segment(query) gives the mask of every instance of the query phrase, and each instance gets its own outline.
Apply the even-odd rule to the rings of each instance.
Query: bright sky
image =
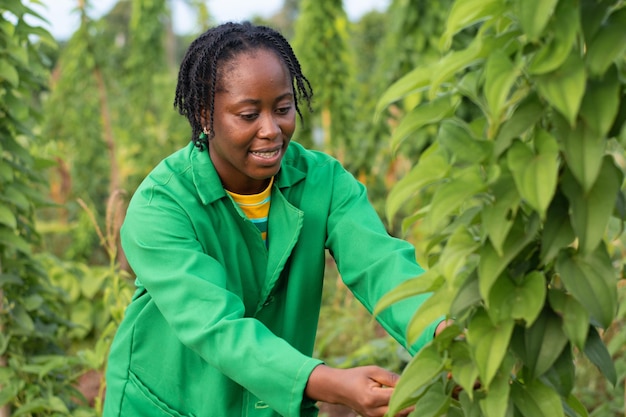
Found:
[[[283,0],[207,0],[210,11],[218,23],[229,21],[239,21],[248,19],[254,15],[269,16],[278,11],[283,4]],[[42,24],[57,39],[68,39],[79,25],[79,17],[76,11],[78,0],[40,0],[44,7],[34,4],[30,5],[51,23],[50,25]],[[390,0],[344,0],[344,7],[350,19],[356,19],[365,13],[374,9],[383,10],[389,5]],[[188,8],[182,0],[169,0],[173,3],[174,23],[174,28],[177,33],[187,33],[189,29],[185,22],[194,22],[195,20]],[[109,11],[117,0],[89,0],[91,8],[89,14],[93,18],[98,18]]]

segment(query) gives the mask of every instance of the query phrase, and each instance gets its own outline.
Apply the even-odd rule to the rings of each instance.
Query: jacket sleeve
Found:
[[[361,303],[371,312],[380,298],[406,280],[420,275],[425,271],[417,264],[415,249],[409,242],[390,236],[384,227],[381,220],[369,201],[365,187],[343,168],[335,166],[330,212],[327,227],[327,246],[335,259],[342,279]],[[424,294],[401,301],[382,311],[377,319],[390,335],[414,354],[433,338],[438,321],[428,326],[418,339],[409,347],[406,337],[408,324],[419,307],[431,294]]]
[[[173,198],[159,194],[157,186],[143,188],[140,196],[134,196],[121,232],[124,251],[136,275],[181,343],[193,350],[208,363],[264,401],[283,416],[300,416],[302,407],[310,406],[302,397],[310,373],[321,361],[309,358],[275,335],[256,319],[244,316],[245,308],[240,297],[228,289],[226,272],[217,261],[204,253],[188,214]]]

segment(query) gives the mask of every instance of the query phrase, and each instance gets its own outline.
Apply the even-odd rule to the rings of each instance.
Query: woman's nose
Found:
[[[277,119],[272,114],[268,114],[261,117],[259,129],[258,136],[262,138],[274,139],[280,134],[281,130],[280,126]]]

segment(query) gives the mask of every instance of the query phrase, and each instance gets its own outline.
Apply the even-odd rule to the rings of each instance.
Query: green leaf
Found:
[[[619,60],[623,60],[624,55],[626,51],[626,8],[622,7],[611,14],[604,25],[598,30],[588,46],[586,58],[586,63],[590,73],[594,76],[600,76],[604,74],[611,64]]]
[[[596,181],[589,191],[585,192],[569,171],[565,172],[562,178],[562,189],[570,203],[572,226],[579,239],[579,250],[584,253],[590,253],[596,248],[603,238],[617,199],[623,176],[621,170],[616,167],[612,157],[607,155],[603,159],[603,163]]]
[[[509,171],[505,171],[501,175],[498,180],[492,187],[493,201],[483,209],[481,218],[484,229],[496,252],[499,256],[503,256],[503,245],[508,234],[514,222],[521,199],[518,193],[512,176]]]
[[[532,43],[537,40],[544,30],[548,22],[554,13],[558,0],[515,0],[514,5],[514,11],[524,32]]]
[[[17,229],[17,222],[16,218],[11,209],[4,204],[0,202],[0,223],[12,229]]]
[[[475,362],[479,371],[481,383],[488,387],[500,367],[507,351],[514,325],[512,320],[499,323],[496,325],[492,323],[488,315],[483,311],[479,311],[472,318],[468,326],[467,333],[467,339],[473,353]]]
[[[417,164],[413,167],[409,173],[395,184],[389,194],[386,201],[386,213],[388,221],[392,221],[398,211],[406,202],[410,198],[421,189],[438,181],[445,177],[450,169],[450,166],[442,153],[430,150],[424,153]]]
[[[499,255],[490,243],[485,243],[480,253],[480,259],[478,269],[480,293],[485,300],[489,300],[489,294],[492,287],[500,275],[517,254],[531,241],[535,238],[535,235],[539,227],[539,222],[537,218],[532,218],[527,222],[518,215],[512,228],[503,246],[502,256]]]
[[[415,407],[419,412],[420,417],[440,417],[449,408],[451,400],[450,396],[443,391],[443,384],[438,381],[436,383],[430,386],[422,396],[421,395],[415,404]]]
[[[438,140],[442,148],[449,151],[454,157],[455,162],[463,162],[480,163],[490,156],[494,145],[488,141],[478,139],[473,136],[469,126],[465,122],[455,119],[448,119],[441,122],[438,134]]]
[[[399,125],[394,131],[390,140],[392,149],[396,151],[402,142],[421,128],[427,125],[439,122],[443,118],[453,114],[460,101],[457,96],[444,95],[437,98],[433,101],[419,105],[403,117]]]
[[[566,247],[572,243],[576,237],[569,218],[569,205],[566,198],[560,193],[556,193],[548,209],[542,235],[541,246],[541,258],[543,263],[547,264],[557,255],[558,251]]]
[[[11,230],[9,230],[3,227],[0,227],[0,244],[5,245],[11,248],[22,252],[27,255],[31,253],[29,243],[20,236],[16,234]]]
[[[392,103],[397,101],[409,95],[425,89],[429,86],[432,72],[432,68],[421,66],[419,66],[414,69],[392,84],[381,96],[377,104],[375,114],[375,118],[379,118],[381,112]]]
[[[577,412],[577,417],[589,417],[588,411],[582,403],[576,396],[572,394],[567,397],[566,403],[576,414]]]
[[[511,89],[518,77],[519,71],[513,64],[507,55],[502,50],[496,50],[487,59],[486,63],[484,92],[492,122],[499,126],[501,117],[504,112],[504,108]]]
[[[374,316],[379,315],[381,311],[402,300],[413,296],[434,291],[442,285],[444,281],[437,269],[432,269],[426,270],[423,274],[411,279],[405,281],[387,293],[379,299],[373,312]]]
[[[474,386],[479,376],[478,369],[472,360],[468,344],[463,341],[459,342],[453,342],[449,349],[452,364],[451,365],[451,372],[454,380],[472,399]]]
[[[505,276],[498,279],[491,289],[489,296],[489,315],[495,323],[507,320],[524,320],[526,327],[531,326],[539,315],[543,307],[547,290],[545,276],[541,273],[537,271],[533,271],[517,282]]]
[[[620,83],[616,67],[612,66],[610,71],[606,72],[601,80],[590,80],[582,103],[580,113],[582,118],[590,128],[598,137],[603,138],[608,134],[618,113],[620,102]]]
[[[551,27],[553,36],[544,44],[532,58],[528,67],[528,72],[534,75],[541,74],[553,71],[562,65],[571,52],[578,33],[580,28],[578,0],[561,0],[556,7],[555,16],[555,20]]]
[[[441,272],[448,282],[452,283],[459,272],[467,263],[467,258],[477,250],[480,246],[480,242],[471,235],[466,226],[460,226],[454,230],[441,254],[439,261],[439,265],[441,265]]]
[[[492,381],[488,388],[488,394],[485,398],[480,400],[479,403],[485,417],[498,417],[510,415],[506,411],[512,407],[510,399],[510,376],[512,372],[512,365],[506,362],[513,362],[505,360]]]
[[[594,327],[590,327],[587,341],[584,348],[584,352],[588,359],[597,367],[613,386],[615,386],[617,382],[617,375],[614,363],[605,345],[597,331]]]
[[[415,394],[425,387],[428,384],[443,370],[444,360],[439,354],[434,345],[427,345],[412,359],[403,371],[401,376],[394,390],[389,403],[388,415],[395,415],[400,411],[415,403],[416,398]]]
[[[494,145],[494,156],[498,157],[508,149],[513,139],[521,137],[526,132],[530,130],[538,122],[545,111],[544,107],[538,99],[536,95],[531,95],[517,107],[510,118],[504,122],[496,137]]]
[[[515,405],[523,417],[564,417],[564,412],[561,400],[557,393],[539,381],[534,379],[523,385],[516,381],[514,381],[510,391]]]
[[[427,327],[436,320],[447,314],[451,304],[456,294],[456,290],[448,285],[444,285],[438,289],[427,299],[421,304],[409,323],[407,330],[407,339],[411,345],[416,342]]]
[[[543,130],[539,130],[534,138],[535,148],[534,152],[521,141],[516,141],[507,153],[507,161],[513,175],[519,194],[534,209],[538,212],[541,218],[545,218],[547,209],[555,193],[558,175],[558,145],[556,141],[550,134]]]
[[[450,179],[449,182],[443,183],[438,187],[433,196],[430,209],[425,219],[427,230],[435,231],[447,217],[457,211],[460,207],[474,196],[485,189],[486,187],[481,176],[480,167],[476,166],[471,166],[458,172],[458,176]]]
[[[555,133],[558,139],[561,144],[563,153],[569,169],[577,180],[582,186],[584,191],[588,192],[597,179],[603,161],[602,156],[604,155],[606,146],[606,139],[596,133],[584,122],[580,121],[575,128],[571,128],[558,117],[555,121]]]
[[[551,289],[549,293],[549,301],[550,305],[555,312],[560,315],[563,321],[563,330],[573,345],[582,350],[587,339],[589,324],[589,314],[581,304],[571,295],[559,290]]]
[[[571,126],[574,126],[577,115],[580,107],[586,84],[586,77],[584,65],[582,60],[576,53],[572,53],[559,69],[546,74],[539,75],[534,77],[539,94],[543,98],[555,108],[564,116]]]
[[[534,377],[538,377],[544,374],[555,362],[567,344],[568,340],[562,329],[561,319],[552,312],[545,309],[541,315],[525,332],[525,353],[526,351],[525,363],[528,368]]]
[[[611,324],[617,311],[617,275],[612,265],[611,260],[604,245],[599,245],[595,252],[587,255],[575,254],[570,251],[562,251],[557,258],[556,270],[568,291],[587,309],[591,317],[606,328]]]
[[[478,280],[476,274],[472,274],[464,283],[459,290],[450,308],[450,313],[452,317],[459,317],[463,315],[467,309],[479,305],[482,300],[479,289]]]
[[[504,1],[500,0],[458,0],[454,2],[447,19],[445,31],[440,42],[442,50],[449,49],[454,35],[463,29],[483,20],[491,18],[493,19],[502,14],[505,9]]]
[[[0,59],[0,82],[5,81],[10,84],[14,87],[19,87],[19,75],[16,69],[8,60],[4,59]]]
[[[575,361],[573,357],[571,346],[569,346],[563,350],[551,368],[545,373],[541,379],[548,382],[559,394],[562,398],[567,398],[573,389],[575,384]]]

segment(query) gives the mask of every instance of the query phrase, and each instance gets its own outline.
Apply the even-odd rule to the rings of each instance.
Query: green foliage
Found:
[[[378,112],[418,94],[416,105],[405,114],[390,139],[394,148],[409,146],[431,128],[438,134],[403,180],[392,190],[386,205],[390,222],[402,210],[412,209],[402,226],[417,230],[423,237],[429,286],[421,284],[421,277],[389,294],[378,307],[378,311],[399,299],[431,290],[435,294],[417,312],[407,332],[416,337],[439,312],[452,316],[457,321],[409,364],[401,379],[404,389],[395,391],[389,416],[410,404],[427,404],[433,415],[512,416],[587,416],[586,408],[573,396],[576,374],[572,359],[578,351],[614,386],[621,376],[597,328],[610,329],[618,314],[618,282],[624,262],[622,247],[624,146],[626,138],[626,46],[617,40],[626,37],[626,4],[622,1],[569,0],[549,1],[458,0],[452,5],[439,44],[443,54],[438,61],[418,66],[387,89],[378,102]],[[459,384],[465,392],[457,398],[452,387]],[[441,380],[449,372],[453,385]]]
[[[52,285],[45,270],[31,249],[40,242],[35,229],[35,208],[45,203],[43,169],[49,166],[48,162],[34,156],[30,148],[40,140],[34,131],[39,120],[39,96],[44,90],[51,62],[49,52],[57,46],[50,34],[40,27],[30,25],[25,21],[41,20],[40,16],[20,1],[5,2],[0,9],[0,93],[2,97],[0,107],[0,150],[0,323],[0,411],[3,415],[26,416],[70,415],[86,407],[80,405],[81,396],[73,386],[78,360],[65,354],[60,334],[68,325],[63,316],[58,289]]]

